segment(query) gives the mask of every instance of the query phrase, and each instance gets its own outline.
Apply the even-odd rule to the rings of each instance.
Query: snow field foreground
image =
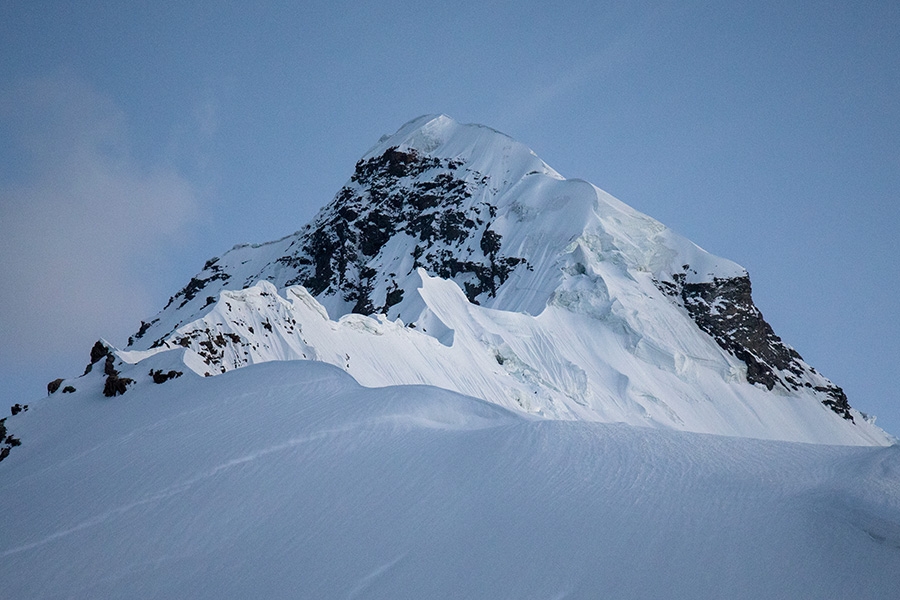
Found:
[[[535,419],[473,398],[426,386],[363,388],[340,369],[317,361],[263,363],[205,380],[190,373],[161,385],[139,385],[122,397],[109,399],[87,389],[33,403],[28,411],[7,420],[7,426],[24,442],[0,466],[4,510],[0,535],[0,587],[7,598],[680,598],[895,598],[900,585],[900,447],[842,447],[744,439],[590,422]]]

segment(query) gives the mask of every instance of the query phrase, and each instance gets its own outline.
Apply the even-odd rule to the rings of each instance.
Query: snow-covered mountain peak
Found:
[[[246,365],[274,360],[313,359],[335,364],[370,386],[418,383],[435,385],[548,418],[609,421],[732,435],[832,443],[888,443],[891,439],[851,408],[842,390],[816,371],[774,333],[752,301],[749,275],[741,266],[710,253],[587,182],[564,179],[524,145],[486,126],[460,124],[444,115],[415,118],[377,144],[357,162],[347,183],[310,223],[297,232],[268,244],[237,246],[212,260],[131,337],[124,363],[139,363],[173,348],[183,353],[182,362],[199,375],[214,375]]]
[[[531,149],[503,133],[481,124],[462,124],[446,115],[423,115],[406,123],[393,135],[385,136],[363,156],[363,161],[380,156],[389,149],[394,148],[404,152],[413,151],[431,156],[464,162],[471,169],[494,178],[505,176],[508,181],[516,181],[526,174],[540,174],[559,179],[564,178],[539,158]]]
[[[900,445],[867,417],[850,407],[844,393],[777,337],[752,301],[749,275],[583,180],[565,180],[522,145],[484,126],[461,125],[444,116],[416,118],[363,157],[334,199],[302,230],[269,243],[239,245],[212,259],[119,349],[101,339],[89,350],[83,375],[50,382],[47,399],[11,406],[11,417],[0,418],[0,489],[5,516],[0,537],[0,581],[8,598],[632,598],[896,598],[900,580]]]

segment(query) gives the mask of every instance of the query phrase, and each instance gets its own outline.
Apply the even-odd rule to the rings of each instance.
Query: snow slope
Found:
[[[426,308],[413,328],[380,316],[347,315],[335,322],[304,287],[289,287],[284,298],[266,281],[239,292],[222,292],[216,306],[201,319],[179,329],[167,346],[147,351],[118,352],[119,357],[138,366],[120,365],[123,374],[142,384],[148,381],[146,357],[173,352],[187,355],[186,364],[201,376],[274,360],[312,359],[342,367],[364,386],[375,387],[403,384],[431,384],[544,418],[612,422],[769,439],[842,444],[889,444],[892,438],[862,418],[850,428],[847,422],[819,403],[743,383],[742,364],[726,354],[707,336],[692,335],[691,329],[672,336],[668,348],[630,331],[625,323],[618,327],[599,327],[592,314],[573,313],[570,306],[549,305],[538,317],[472,305],[454,282],[433,278],[421,271],[420,296]],[[670,326],[686,328],[691,322],[673,318]]]
[[[213,259],[129,340],[129,351],[118,355],[131,364],[161,351],[188,348],[186,366],[199,374],[215,375],[247,365],[273,360],[314,359],[341,366],[366,386],[428,383],[546,418],[609,422],[770,439],[825,443],[886,445],[894,440],[850,406],[843,391],[809,365],[774,333],[752,301],[748,274],[740,265],[712,255],[585,181],[564,179],[526,147],[489,127],[459,124],[444,115],[419,117],[380,141],[357,164],[349,181],[309,225],[291,236],[260,246],[239,246]]]
[[[54,395],[5,422],[23,442],[0,466],[0,490],[4,503],[0,542],[0,587],[5,598],[553,598],[895,598],[900,587],[900,447],[848,447],[765,441],[582,421],[541,419],[429,386],[362,388],[340,369],[317,361],[263,363],[206,380],[191,373],[165,383],[136,385],[124,396],[105,399],[98,390],[104,376],[98,367],[79,381],[76,393]],[[173,352],[148,357],[143,365],[164,370],[179,364]]]

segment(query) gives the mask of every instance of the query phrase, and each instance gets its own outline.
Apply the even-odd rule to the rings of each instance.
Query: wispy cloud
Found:
[[[138,318],[152,313],[150,288],[143,276],[153,269],[144,263],[176,238],[200,211],[195,186],[162,160],[148,165],[131,155],[125,116],[115,103],[73,75],[65,74],[23,82],[0,90],[0,117],[14,138],[5,141],[13,151],[15,169],[0,170],[0,274],[3,296],[0,313],[0,358],[6,366],[40,360],[50,354],[71,351],[73,345],[89,343],[93,338],[124,335],[135,327]]]
[[[506,118],[519,121],[530,121],[562,98],[577,92],[584,86],[613,76],[615,72],[638,64],[653,48],[653,35],[665,12],[664,7],[659,6],[630,27],[623,28],[619,34],[609,38],[597,40],[596,46],[592,49],[588,49],[579,57],[573,57],[571,63],[563,67],[544,84],[514,98],[505,110]]]

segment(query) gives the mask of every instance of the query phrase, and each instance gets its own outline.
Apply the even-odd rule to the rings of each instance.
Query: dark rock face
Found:
[[[192,278],[186,286],[169,299],[166,309],[177,300],[182,299],[178,307],[182,307],[195,297],[211,282],[219,280],[225,283],[232,277],[226,273],[217,264],[218,258],[212,258],[204,266],[203,272],[209,272],[209,276],[202,278]],[[142,323],[141,329],[136,333],[134,337],[139,339],[144,334],[149,326]]]
[[[103,358],[109,355],[110,351],[108,347],[98,340],[94,345],[91,350],[90,354],[91,364],[93,364],[99,361]]]
[[[2,418],[0,421],[0,461],[1,461],[8,457],[13,447],[21,446],[22,441],[9,433],[6,426],[6,418]],[[13,415],[17,414],[18,411],[13,411]],[[27,411],[27,404],[25,408]]]
[[[100,341],[98,340],[93,346],[90,352],[90,363],[86,367],[83,375],[86,375],[92,371],[93,365],[109,355],[110,355],[110,349]]]
[[[183,372],[174,370],[171,370],[167,372],[158,369],[156,370],[151,370],[149,374],[150,376],[156,384],[161,384],[171,379],[177,378],[183,375]]]
[[[656,285],[665,294],[680,300],[692,319],[724,349],[746,364],[748,382],[761,384],[771,391],[777,384],[789,390],[796,391],[803,387],[811,388],[821,396],[821,402],[846,419],[853,421],[848,402],[843,390],[815,373],[795,350],[786,345],[774,332],[752,301],[750,277],[716,278],[711,283],[685,283],[685,273],[674,275],[672,282],[660,281]]]
[[[55,393],[60,387],[64,380],[63,378],[58,378],[48,383],[47,386],[48,395]]]
[[[487,178],[463,167],[461,162],[390,148],[380,156],[358,162],[349,186],[343,188],[332,203],[297,242],[295,251],[278,259],[278,263],[298,271],[285,285],[302,284],[314,295],[338,295],[353,305],[352,312],[367,314],[384,311],[403,299],[392,274],[373,269],[373,260],[394,236],[404,234],[416,241],[412,251],[412,269],[422,267],[432,275],[460,281],[470,301],[475,302],[482,296],[493,297],[515,267],[526,262],[523,258],[503,256],[500,252],[501,236],[491,229],[491,221],[496,215],[496,207],[486,202],[469,203],[476,186],[465,179],[478,181],[478,185],[488,185]],[[384,297],[374,298],[372,292],[379,277],[390,291]]]
[[[234,274],[215,257],[181,290],[171,297],[164,310],[174,310],[205,296],[206,306],[195,301],[195,312],[216,301],[212,294],[228,286],[236,289],[245,288],[264,278],[279,287],[302,284],[317,299],[336,298],[344,303],[348,311],[363,314],[385,313],[404,300],[403,279],[421,267],[432,276],[455,280],[473,304],[494,296],[516,268],[531,268],[524,258],[504,254],[501,234],[491,226],[497,216],[497,208],[490,203],[491,178],[467,167],[460,161],[431,156],[413,149],[403,150],[393,146],[378,156],[358,161],[350,181],[312,223],[293,235],[283,254],[242,281],[232,281]],[[148,347],[160,347],[176,330],[156,331],[157,319],[143,324],[129,340],[129,347],[152,330],[153,341]]]
[[[117,372],[116,374],[108,376],[105,382],[103,392],[104,396],[108,397],[112,397],[125,394],[127,390],[127,386],[134,383],[133,379],[125,377],[119,377]]]
[[[107,377],[104,384],[103,394],[107,397],[111,397],[124,394],[127,390],[127,386],[135,382],[132,378],[121,377],[118,371],[115,367],[115,356],[109,348],[98,340],[91,349],[91,362],[85,370],[85,374],[89,373],[92,369],[93,365],[105,357],[104,369],[104,373]],[[71,391],[75,391],[73,387]]]
[[[236,333],[224,333],[207,329],[195,330],[170,340],[174,344],[194,349],[204,361],[208,365],[222,373],[227,372],[223,363],[225,359],[225,351],[228,347],[229,343],[237,347],[244,347],[249,343]],[[212,373],[208,372],[204,374],[208,376]],[[271,324],[267,329],[271,331]],[[178,377],[182,373],[176,372]]]
[[[154,318],[152,321],[148,322],[141,321],[141,325],[138,331],[134,335],[129,337],[128,340],[127,346],[132,346],[135,340],[141,339],[151,326],[159,320]],[[170,299],[170,303],[174,300]],[[207,265],[210,263],[208,261]]]
[[[750,383],[760,383],[770,390],[778,383],[783,383],[776,372],[783,371],[802,376],[802,369],[796,362],[800,357],[794,350],[786,346],[774,332],[752,302],[750,277],[724,279],[717,278],[711,283],[683,284],[681,295],[685,308],[701,329],[713,337],[721,347],[727,350],[747,364],[747,378]]]

